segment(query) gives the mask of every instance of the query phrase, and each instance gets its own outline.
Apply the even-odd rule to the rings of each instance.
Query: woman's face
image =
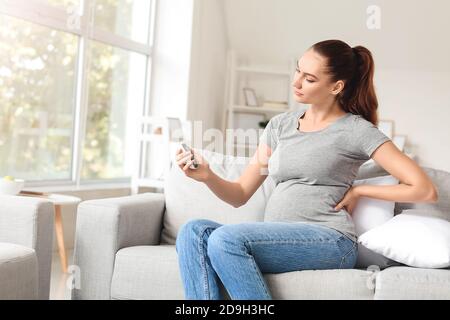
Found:
[[[310,49],[304,53],[304,54],[297,62],[294,78],[292,83],[293,87],[293,92],[294,98],[297,102],[305,104],[321,104],[331,99],[335,99],[337,92],[335,91],[337,82],[332,82],[330,76],[325,73],[326,61],[323,57],[316,53],[314,50]]]

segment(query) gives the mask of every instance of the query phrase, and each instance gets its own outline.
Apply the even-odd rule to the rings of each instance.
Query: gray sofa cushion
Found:
[[[307,270],[276,274],[266,274],[265,277],[271,292],[274,299],[283,300],[317,300],[315,299],[326,300],[331,299],[356,300],[373,299],[374,294],[374,290],[371,286],[371,280],[372,272],[370,271],[355,269],[333,269],[331,270]]]
[[[450,221],[450,172],[426,167],[422,167],[426,174],[428,175],[435,185],[437,189],[439,198],[437,203],[396,203],[395,209],[395,213],[397,214],[406,209],[420,209],[432,213],[433,215]]]
[[[184,299],[184,294],[178,266],[178,261],[175,246],[171,245],[160,245],[156,246],[135,246],[122,249],[117,252],[115,262],[111,286],[111,299],[168,299],[173,300]]]
[[[121,249],[116,256],[111,288],[111,298],[116,299],[184,299],[184,293],[180,276],[176,251],[174,245],[162,245],[158,246],[138,246]],[[274,299],[372,299],[375,291],[368,286],[368,281],[372,273],[364,270],[350,269],[340,270],[315,270],[300,271],[278,274],[264,274]],[[227,298],[226,292],[222,286],[222,291]]]
[[[15,244],[0,242],[0,300],[19,299],[38,299],[38,266],[37,257],[35,251],[31,248]]]
[[[111,299],[120,300],[128,299],[139,300],[137,299],[158,300],[180,300],[184,299],[184,293],[178,265],[178,259],[175,246],[171,245],[160,245],[156,246],[135,246],[122,249],[117,252],[111,287]],[[221,290],[224,297],[228,297],[225,289],[221,285]]]
[[[183,171],[178,166],[173,166],[168,175],[165,181],[165,187],[166,209],[164,216],[161,238],[161,244],[175,244],[176,236],[180,227],[189,220],[198,218],[209,219],[217,222],[223,224],[258,221],[263,221],[264,213],[267,201],[275,186],[274,181],[269,177],[264,182],[247,203],[243,206],[236,208],[220,200],[204,183],[198,182],[185,176]],[[209,163],[213,171],[222,178],[232,181],[238,178],[246,167],[250,160],[248,157],[239,157],[227,156],[206,150],[202,150],[203,156]]]
[[[376,283],[375,299],[383,300],[392,299],[427,299],[431,300],[438,299],[450,299],[450,270],[446,269],[426,269],[406,267],[391,267],[377,274]]]

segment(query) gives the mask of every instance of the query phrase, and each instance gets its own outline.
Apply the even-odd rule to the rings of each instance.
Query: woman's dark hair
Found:
[[[339,40],[326,40],[315,44],[311,48],[320,55],[327,59],[327,69],[324,71],[331,75],[333,81],[343,80],[345,83],[344,89],[338,94],[338,101],[344,111],[360,115],[367,120],[376,125],[378,124],[378,118],[377,114],[378,102],[375,91],[373,82],[374,70],[374,61],[371,52],[366,48],[362,46],[351,47],[346,43]]]

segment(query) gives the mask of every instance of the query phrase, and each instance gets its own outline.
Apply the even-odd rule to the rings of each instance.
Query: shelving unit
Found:
[[[136,164],[135,169],[132,176],[131,185],[132,194],[137,194],[140,187],[150,187],[162,192],[164,186],[164,181],[167,174],[172,167],[175,154],[182,141],[190,145],[192,137],[191,123],[188,121],[182,121],[178,118],[153,116],[145,116],[140,119],[141,122],[138,124],[139,140],[138,154],[135,160]]]
[[[235,116],[241,114],[252,114],[263,115],[266,121],[278,114],[294,109],[294,103],[292,95],[291,86],[293,71],[295,68],[295,60],[290,61],[290,65],[289,69],[281,69],[273,66],[265,65],[254,65],[239,63],[237,55],[235,51],[229,51],[228,56],[228,72],[227,76],[224,114],[223,131],[225,133],[227,129],[243,129],[236,127]],[[250,87],[255,89],[257,94],[264,95],[264,100],[284,101],[288,104],[286,108],[267,106],[247,106],[244,101],[242,91],[243,87]],[[224,144],[232,143],[234,147],[233,150],[234,154],[239,153],[237,149],[244,149],[244,154],[248,156],[247,151],[251,152],[256,149],[257,143],[246,143],[244,144],[226,141],[226,134]],[[258,84],[262,87],[271,83],[276,83],[276,85],[267,87],[263,89],[253,87],[252,82]],[[270,97],[277,94],[277,98]],[[255,127],[257,130],[263,128]]]

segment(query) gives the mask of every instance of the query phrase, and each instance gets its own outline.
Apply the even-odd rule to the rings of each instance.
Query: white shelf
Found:
[[[287,71],[271,69],[250,67],[243,66],[236,68],[236,72],[253,73],[264,74],[269,75],[282,76],[291,77],[291,73]]]
[[[288,108],[278,108],[274,107],[254,106],[247,106],[235,105],[231,107],[232,111],[237,112],[248,112],[253,113],[251,112],[258,113],[281,113],[291,110]]]
[[[241,129],[258,128],[259,118],[269,120],[278,114],[294,110],[294,102],[291,90],[291,80],[293,73],[288,70],[294,70],[295,64],[295,60],[289,61],[289,67],[271,64],[259,65],[256,63],[240,63],[236,53],[232,49],[228,55],[226,85],[226,93],[224,99],[224,113],[222,127],[224,133],[228,129],[232,130]],[[268,101],[265,107],[261,100],[261,106],[249,106],[245,105],[242,91],[245,87],[254,89]],[[256,147],[250,146],[240,143],[234,148],[250,148],[252,149]],[[288,102],[286,107],[279,106],[273,102],[284,101]],[[228,138],[225,136],[224,144]],[[254,113],[254,117],[248,115]],[[274,104],[269,105],[270,101]]]

